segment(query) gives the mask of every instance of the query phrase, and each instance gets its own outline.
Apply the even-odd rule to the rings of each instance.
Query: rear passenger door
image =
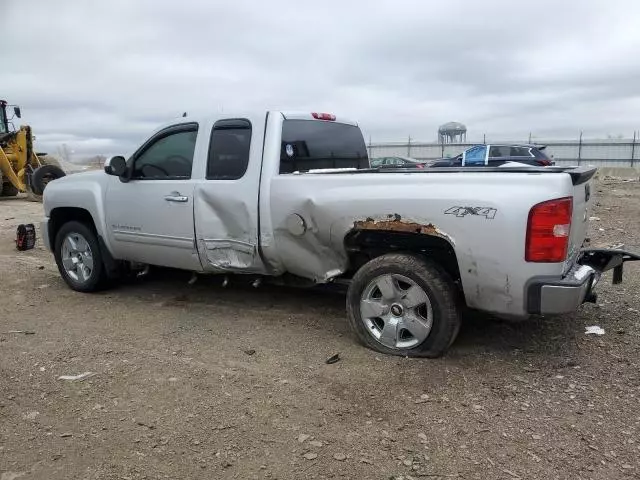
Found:
[[[250,120],[245,118],[218,120],[210,126],[208,156],[204,179],[197,184],[195,195],[195,218],[198,249],[204,269],[213,272],[241,272],[264,273],[258,250],[258,195],[262,150],[263,126],[254,126]]]

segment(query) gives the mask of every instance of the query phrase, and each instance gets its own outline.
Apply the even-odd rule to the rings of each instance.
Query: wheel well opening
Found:
[[[419,233],[401,232],[378,230],[356,230],[349,233],[345,238],[345,248],[349,257],[349,270],[346,275],[351,276],[363,265],[372,259],[390,252],[409,252],[421,255],[440,265],[451,277],[454,281],[459,283],[460,275],[457,258],[453,246],[446,240],[438,236]]]
[[[75,207],[60,207],[52,210],[49,219],[49,233],[50,243],[54,244],[56,236],[62,225],[70,221],[77,221],[86,224],[92,231],[96,232],[95,224],[91,215],[87,210]]]

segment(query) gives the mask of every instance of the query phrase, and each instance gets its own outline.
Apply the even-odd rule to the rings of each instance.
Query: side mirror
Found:
[[[14,106],[14,113],[17,118],[21,118],[21,111],[20,107],[16,106]]]
[[[123,156],[113,156],[105,162],[104,170],[107,174],[120,177],[126,173],[127,169],[126,161]]]

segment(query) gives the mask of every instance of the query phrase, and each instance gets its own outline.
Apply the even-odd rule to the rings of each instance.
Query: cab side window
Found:
[[[247,169],[249,161],[252,129],[250,121],[243,119],[224,119],[215,123],[211,134],[206,178],[210,180],[236,180],[243,177]]]
[[[135,156],[133,166],[132,179],[162,180],[173,179],[190,179],[191,175],[197,132],[197,124],[170,128],[158,135]]]

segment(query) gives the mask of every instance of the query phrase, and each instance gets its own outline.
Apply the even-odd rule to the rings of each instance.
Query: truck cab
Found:
[[[273,239],[279,235],[274,230],[274,208],[270,194],[271,178],[310,170],[319,171],[369,168],[367,150],[357,123],[328,114],[270,112],[265,115],[237,115],[220,118],[179,119],[158,129],[127,159],[116,157],[109,160],[104,171],[85,174],[80,181],[57,182],[57,188],[64,188],[67,196],[78,190],[76,205],[98,220],[96,229],[110,256],[119,260],[205,272],[235,272],[259,274],[281,274],[286,268]],[[55,191],[48,195],[47,207],[52,211],[57,208]],[[88,198],[79,192],[93,189],[97,194]],[[53,232],[61,221],[54,218]],[[52,231],[49,225],[44,231]]]

